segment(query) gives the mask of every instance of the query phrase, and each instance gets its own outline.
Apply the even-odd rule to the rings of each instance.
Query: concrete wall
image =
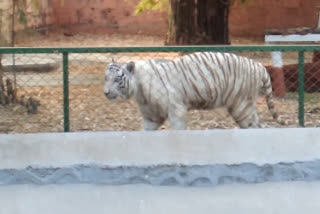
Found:
[[[270,183],[245,185],[223,185],[216,187],[192,187],[188,188],[169,186],[132,185],[124,186],[116,186],[85,184],[77,184],[65,186],[57,185],[47,185],[43,186],[25,185],[0,186],[0,213],[9,214],[94,214],[179,214],[210,214],[214,213],[225,214],[237,214],[241,213],[252,214],[299,214],[303,213],[312,214],[318,214],[320,209],[319,197],[320,193],[320,182],[285,182],[283,183]]]
[[[18,134],[0,135],[0,213],[46,214],[57,213],[170,213],[299,213],[317,213],[320,207],[317,199],[320,193],[320,133],[317,128],[295,129],[267,129],[190,131],[121,132],[44,133],[40,134]]]

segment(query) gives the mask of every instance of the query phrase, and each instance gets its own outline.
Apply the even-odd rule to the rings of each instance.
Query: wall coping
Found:
[[[109,132],[85,132],[63,133],[19,134],[0,134],[0,169],[20,169],[30,167],[67,167],[77,165],[88,165],[92,164],[112,167],[127,166],[178,165],[197,165],[232,164],[251,163],[257,165],[297,162],[320,160],[320,131],[316,128],[272,128],[268,129],[248,129],[181,131],[153,131],[149,132],[141,131]]]

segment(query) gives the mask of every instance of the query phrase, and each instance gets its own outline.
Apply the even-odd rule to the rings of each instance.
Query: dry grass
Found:
[[[30,35],[23,34],[17,36],[16,41],[16,46],[25,47],[104,47],[106,46],[113,47],[126,46],[124,47],[139,46],[163,46],[164,38],[159,36],[153,36],[131,35],[127,35],[115,33],[113,34],[93,34],[79,33],[72,36],[65,36],[60,32],[52,32],[47,35],[43,35],[35,33]]]
[[[72,131],[93,130],[140,130],[142,127],[142,119],[136,104],[132,101],[119,100],[112,102],[107,100],[102,93],[102,85],[93,85],[87,86],[75,85],[70,87],[70,126]],[[0,131],[17,133],[24,132],[58,132],[63,130],[62,97],[62,91],[61,87],[34,87],[30,88],[24,88],[24,93],[33,96],[42,101],[37,114],[33,115],[28,115],[23,107],[15,105],[0,109]],[[222,109],[208,111],[200,110],[202,111],[193,110],[188,113],[188,125],[189,129],[235,128],[236,126],[231,117]],[[284,118],[291,119],[297,117],[297,102],[293,100],[281,99],[276,101],[276,105],[279,112]],[[267,109],[265,101],[261,98],[258,102],[258,110],[262,124],[274,127],[280,127],[271,117]],[[167,121],[160,129],[168,129],[169,125]],[[316,114],[317,118],[316,122],[319,126],[320,114]],[[297,126],[296,122],[292,127]]]

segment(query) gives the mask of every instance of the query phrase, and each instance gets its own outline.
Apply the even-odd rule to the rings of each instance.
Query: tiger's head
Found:
[[[117,63],[112,60],[112,62],[108,64],[107,68],[105,72],[104,93],[107,98],[111,100],[116,98],[119,97],[129,99],[133,94],[134,89],[133,87],[134,75],[135,66],[134,62],[130,62],[122,64],[118,63]]]

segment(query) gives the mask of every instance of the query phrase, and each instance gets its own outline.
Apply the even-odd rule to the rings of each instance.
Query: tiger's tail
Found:
[[[271,79],[268,72],[267,71],[265,67],[264,69],[263,86],[262,86],[265,96],[267,105],[270,112],[272,116],[276,121],[278,123],[282,125],[290,125],[290,122],[279,117],[279,115],[276,110],[275,108],[273,96],[272,92],[272,88]]]

